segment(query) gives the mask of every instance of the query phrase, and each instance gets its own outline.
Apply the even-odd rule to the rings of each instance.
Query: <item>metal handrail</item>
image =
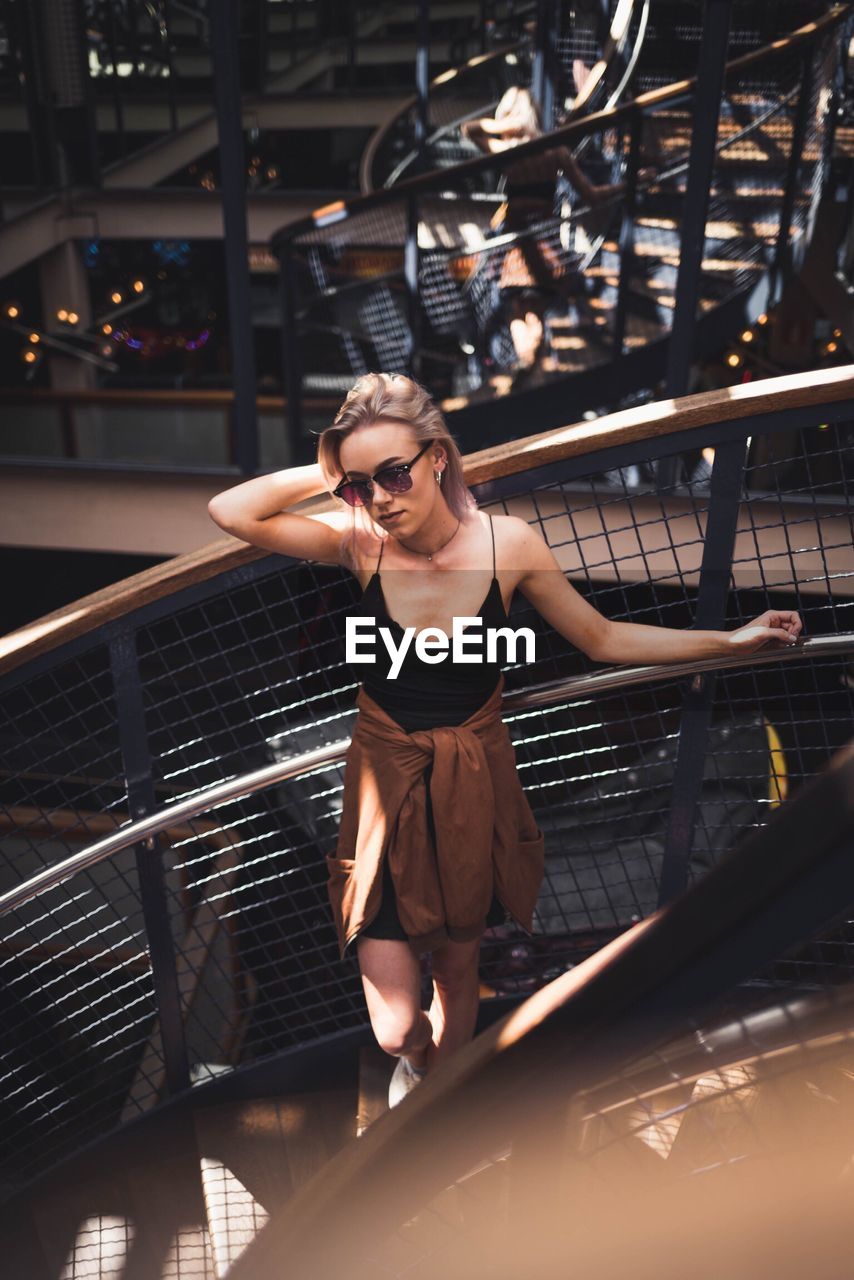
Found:
[[[350,740],[342,740],[238,776],[205,789],[122,827],[111,834],[64,860],[46,868],[0,896],[0,917],[21,907],[25,903],[130,846],[142,842],[153,848],[155,836],[169,827],[195,817],[222,804],[254,794],[280,782],[339,764],[344,759]],[[854,652],[854,632],[802,639],[793,647],[682,662],[609,669],[560,679],[504,695],[502,706],[508,715],[557,705],[573,698],[583,698],[655,681],[739,667],[751,667],[781,661],[838,656]]]
[[[418,150],[411,150],[401,159],[380,188],[374,187],[372,179],[373,164],[380,145],[418,100],[414,95],[395,116],[380,127],[366,148],[360,169],[360,185],[363,193],[368,194],[375,190],[393,188],[398,176],[410,166]],[[618,9],[613,18],[602,54],[592,70],[600,69],[595,81],[583,95],[583,100],[576,103],[566,118],[581,118],[581,112],[589,112],[590,99],[602,85],[612,57],[622,52],[628,36],[631,23],[633,4],[631,0],[628,17]],[[607,110],[617,103],[633,74],[644,39],[648,22],[650,0],[643,0],[635,43],[618,83],[610,93],[601,109]],[[449,82],[474,67],[480,68],[486,63],[519,51],[525,47],[525,41],[471,59],[451,73],[444,72],[431,82],[430,91]],[[429,146],[474,115],[483,113],[482,107],[436,129],[425,142]]]

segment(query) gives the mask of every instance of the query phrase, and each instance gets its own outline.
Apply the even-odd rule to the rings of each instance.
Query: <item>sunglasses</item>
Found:
[[[385,467],[377,471],[371,478],[354,480],[344,479],[333,491],[334,495],[344,500],[348,505],[355,507],[368,505],[373,500],[373,486],[375,482],[388,494],[401,494],[411,489],[413,482],[409,471],[434,442],[430,439],[409,462]]]

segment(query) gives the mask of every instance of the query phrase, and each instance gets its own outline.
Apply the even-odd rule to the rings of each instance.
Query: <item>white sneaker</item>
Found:
[[[400,1056],[390,1080],[388,1095],[388,1108],[394,1108],[427,1074],[426,1069],[415,1068],[406,1056]]]

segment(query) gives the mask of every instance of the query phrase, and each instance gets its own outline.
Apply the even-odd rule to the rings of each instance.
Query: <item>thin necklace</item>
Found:
[[[431,553],[427,553],[415,550],[398,539],[401,545],[407,550],[414,554],[426,557],[428,561],[432,561],[435,554],[437,554],[447,546],[455,537],[461,526],[461,520],[458,520],[458,523],[454,531],[449,538]]]

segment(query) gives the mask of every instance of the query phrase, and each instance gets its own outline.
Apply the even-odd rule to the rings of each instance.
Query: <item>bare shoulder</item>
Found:
[[[497,514],[492,517],[495,532],[496,554],[501,567],[523,573],[531,569],[553,563],[553,557],[539,529],[520,517],[511,515]]]

